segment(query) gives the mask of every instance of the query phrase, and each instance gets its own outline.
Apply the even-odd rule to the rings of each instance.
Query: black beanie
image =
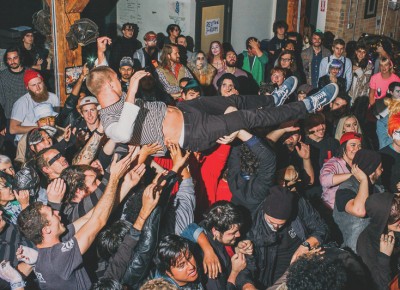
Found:
[[[360,149],[355,155],[352,163],[357,166],[368,176],[372,174],[378,167],[381,162],[381,157],[379,153],[375,151],[371,150],[364,149]]]
[[[278,186],[271,187],[267,196],[264,203],[264,213],[274,218],[284,220],[288,220],[292,213],[294,194],[284,187]]]

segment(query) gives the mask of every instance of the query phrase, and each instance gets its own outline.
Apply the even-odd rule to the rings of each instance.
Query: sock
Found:
[[[308,97],[307,97],[301,101],[305,104],[305,106],[308,112],[312,112],[312,106],[311,99]]]

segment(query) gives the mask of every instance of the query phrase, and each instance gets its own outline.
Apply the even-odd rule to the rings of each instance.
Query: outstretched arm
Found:
[[[104,227],[110,215],[114,202],[119,180],[125,173],[133,160],[131,159],[133,152],[132,150],[126,157],[117,162],[116,163],[117,156],[116,154],[110,168],[110,179],[105,191],[95,208],[86,215],[73,223],[77,232],[75,236],[77,240],[81,254],[84,254],[91,245],[99,231]]]

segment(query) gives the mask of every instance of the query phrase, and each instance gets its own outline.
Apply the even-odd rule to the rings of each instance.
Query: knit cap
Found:
[[[284,187],[278,186],[271,187],[267,196],[265,200],[264,207],[264,213],[276,219],[287,220],[289,219],[292,213],[294,194]]]

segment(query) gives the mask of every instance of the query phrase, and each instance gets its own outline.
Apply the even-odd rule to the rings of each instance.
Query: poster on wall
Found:
[[[218,18],[214,19],[207,19],[205,22],[205,34],[206,36],[214,34],[218,34],[220,30],[220,19]]]
[[[191,19],[194,19],[195,5],[195,1],[189,0],[138,0],[118,0],[116,9],[117,11],[117,17],[118,33],[121,34],[120,29],[123,23],[132,22],[138,25],[139,31],[137,39],[141,41],[145,33],[152,30],[157,33],[161,32],[166,35],[166,29],[169,24],[176,24],[180,26],[183,35],[194,35],[194,24],[191,24]]]

